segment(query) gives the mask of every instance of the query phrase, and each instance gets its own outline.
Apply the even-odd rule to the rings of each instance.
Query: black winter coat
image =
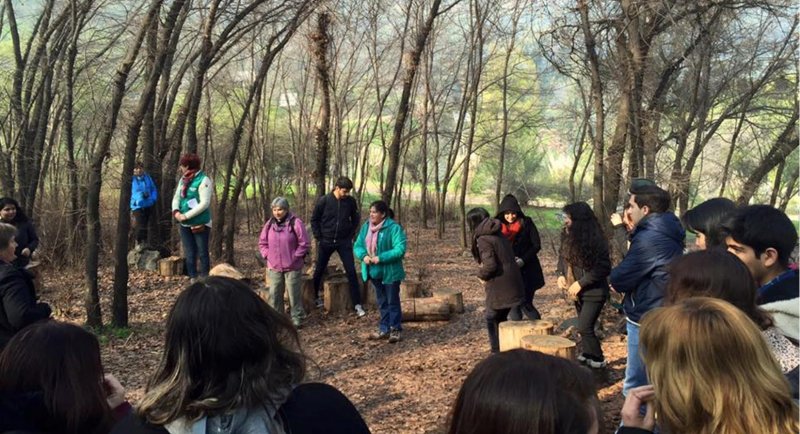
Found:
[[[474,233],[475,244],[480,258],[480,268],[477,274],[479,278],[485,281],[486,303],[487,307],[495,310],[509,308],[519,305],[523,300],[523,285],[522,276],[516,263],[511,245],[501,232],[501,223],[495,219],[487,218],[476,227]]]
[[[52,312],[49,304],[37,302],[32,277],[30,273],[11,264],[0,261],[0,350],[4,347],[14,334],[26,326],[40,320],[48,318]]]
[[[607,279],[611,269],[611,263],[607,245],[599,253],[594,264],[588,269],[584,269],[576,265],[572,264],[572,270],[574,279],[580,283],[582,289],[578,297],[582,300],[601,301],[606,299],[609,292],[609,288]],[[568,263],[563,254],[564,250],[563,238],[557,265],[557,276],[566,276]]]
[[[523,265],[521,268],[522,278],[526,289],[532,292],[543,287],[545,283],[542,268],[537,255],[541,249],[541,239],[537,228],[532,219],[524,214],[516,198],[512,195],[506,195],[498,207],[498,212],[496,218],[504,225],[508,224],[504,219],[505,212],[512,211],[516,213],[521,223],[521,230],[514,238],[512,245],[515,257],[522,259]]]
[[[337,244],[344,241],[351,244],[355,237],[360,221],[360,212],[357,201],[351,196],[347,196],[337,200],[333,193],[329,193],[319,198],[315,206],[310,222],[314,237],[319,241],[328,244]]]
[[[26,247],[30,250],[31,254],[35,251],[39,243],[39,239],[35,229],[31,221],[30,220],[23,222],[19,222],[12,224],[17,228],[15,239],[18,245],[15,251],[17,258],[14,262],[14,264],[21,268],[27,265],[30,261],[29,257],[22,256],[21,253]]]

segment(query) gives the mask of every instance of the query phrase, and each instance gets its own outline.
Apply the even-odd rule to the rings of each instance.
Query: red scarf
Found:
[[[181,189],[181,195],[180,193],[181,198],[185,198],[189,187],[193,180],[199,169],[194,169],[192,170],[187,170],[183,175],[181,181],[182,182]]]
[[[521,223],[519,218],[512,223],[503,222],[501,226],[501,230],[503,234],[508,240],[513,242],[514,239],[521,229]]]

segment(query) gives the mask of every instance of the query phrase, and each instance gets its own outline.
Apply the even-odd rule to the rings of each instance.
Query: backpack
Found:
[[[292,215],[287,224],[289,227],[290,232],[295,236],[296,240],[300,241],[299,240],[299,238],[295,230],[295,224],[296,216]],[[270,218],[267,223],[267,231],[268,233],[271,229],[273,222],[273,218]]]

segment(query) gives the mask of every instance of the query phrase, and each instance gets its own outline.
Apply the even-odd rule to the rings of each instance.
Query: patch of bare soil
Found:
[[[402,342],[395,344],[371,341],[366,338],[377,326],[378,312],[371,309],[366,317],[324,315],[320,310],[313,312],[299,333],[305,350],[313,362],[309,374],[309,380],[329,383],[344,392],[358,408],[374,433],[439,433],[445,431],[449,409],[464,378],[478,362],[490,354],[483,316],[484,293],[480,282],[473,276],[476,266],[468,252],[460,246],[458,234],[451,230],[442,241],[435,238],[435,231],[407,228],[409,243],[405,266],[410,276],[421,276],[424,290],[436,288],[456,288],[462,290],[466,313],[454,316],[449,322],[425,322],[405,323]],[[156,368],[162,351],[164,322],[169,308],[178,293],[188,282],[186,277],[165,278],[149,272],[132,271],[129,290],[130,334],[106,334],[101,339],[103,358],[106,371],[115,374],[127,388],[129,397],[134,404],[142,395],[148,377]],[[626,353],[625,338],[616,330],[621,316],[608,307],[601,317],[601,334],[608,367],[604,370],[593,370],[604,415],[604,432],[612,433],[618,424]],[[556,333],[579,341],[573,327],[576,310],[555,285],[556,256],[553,239],[545,237],[540,257],[548,284],[536,293],[534,302],[544,319],[549,319],[559,326]],[[83,304],[83,281],[80,273],[45,271],[45,287],[41,298],[53,304],[57,318],[80,323],[85,319]],[[247,276],[257,281],[263,279],[263,270],[256,260],[257,234],[237,236],[237,265]],[[100,275],[103,312],[109,317],[113,269],[104,267]]]

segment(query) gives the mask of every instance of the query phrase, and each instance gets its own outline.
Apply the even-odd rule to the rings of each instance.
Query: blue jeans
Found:
[[[379,308],[380,314],[379,330],[383,333],[387,333],[391,330],[402,330],[401,323],[402,314],[399,294],[400,292],[400,282],[385,283],[380,280],[370,279],[376,292],[376,300]]]
[[[623,387],[623,395],[627,396],[628,391],[632,388],[649,384],[646,372],[646,368],[641,358],[639,351],[639,335],[640,327],[627,320],[627,362]]]
[[[199,276],[207,276],[209,272],[210,268],[209,250],[208,249],[210,228],[206,226],[204,231],[197,233],[193,233],[190,227],[183,226],[179,226],[180,234],[185,256],[185,261],[187,272],[190,278],[195,278]],[[200,269],[198,274],[197,265],[198,258],[200,262]]]

